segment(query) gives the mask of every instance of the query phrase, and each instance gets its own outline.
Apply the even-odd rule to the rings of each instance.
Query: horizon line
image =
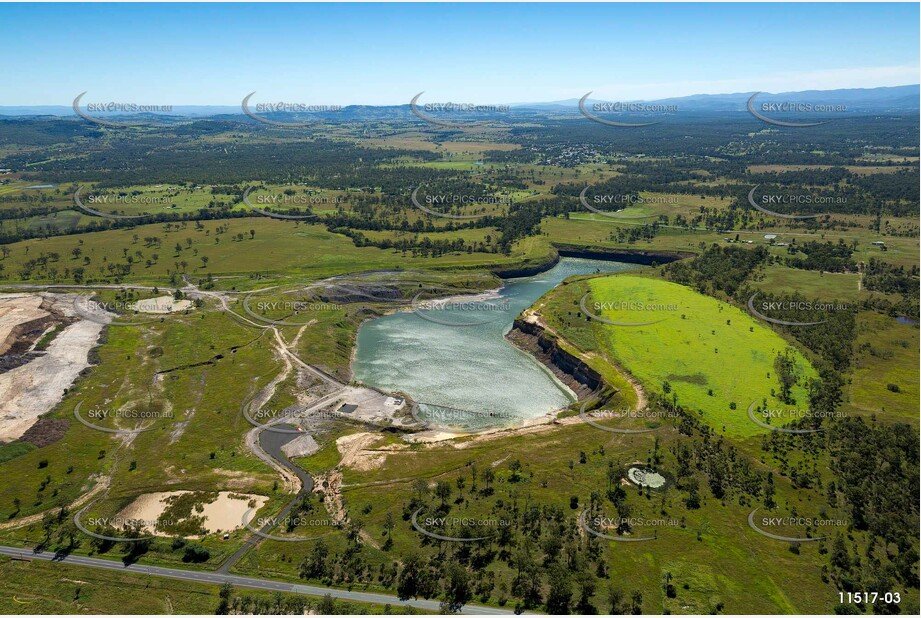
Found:
[[[921,82],[887,86],[861,86],[825,89],[793,90],[773,92],[756,90],[712,93],[703,92],[687,95],[680,95],[652,98],[630,98],[616,99],[604,97],[590,97],[589,101],[616,101],[624,103],[649,102],[700,97],[717,97],[750,96],[755,93],[761,93],[768,96],[817,92],[833,92],[857,90],[875,90],[916,87],[921,91]],[[578,101],[580,96],[563,99],[507,102],[487,101],[477,101],[476,104],[485,105],[503,105],[521,107],[537,105],[567,104]],[[72,109],[73,102],[69,103],[0,104],[0,108],[61,108]],[[199,107],[230,107],[242,110],[241,103],[170,103],[174,107],[194,108]],[[397,107],[410,106],[410,100],[400,103],[355,103],[341,104],[341,107]],[[160,114],[165,112],[151,111],[142,113]],[[438,103],[444,103],[444,101],[434,101]],[[165,105],[161,101],[156,104]]]

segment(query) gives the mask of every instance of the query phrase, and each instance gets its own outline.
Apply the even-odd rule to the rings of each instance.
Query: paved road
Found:
[[[258,542],[277,525],[272,521],[283,522],[290,512],[301,499],[312,492],[314,485],[312,477],[305,471],[291,462],[281,449],[289,441],[296,438],[299,434],[272,432],[260,428],[257,438],[257,442],[260,448],[280,465],[290,470],[300,479],[301,488],[296,495],[282,510],[278,515],[260,528],[260,534],[251,534],[239,549],[219,567],[218,573],[229,573],[230,569]],[[294,425],[274,424],[280,427],[295,431]]]
[[[438,613],[440,602],[432,600],[418,600],[402,601],[396,597],[385,594],[342,590],[309,585],[294,584],[258,578],[211,572],[194,571],[163,567],[133,564],[126,566],[120,562],[73,555],[69,555],[60,559],[55,559],[55,554],[48,552],[35,553],[31,550],[0,545],[0,553],[17,558],[34,559],[66,563],[79,566],[150,575],[219,585],[228,582],[237,587],[284,592],[322,597],[327,594],[339,599],[348,601],[409,606]],[[462,613],[478,615],[506,615],[514,612],[495,608],[468,605],[463,608]]]

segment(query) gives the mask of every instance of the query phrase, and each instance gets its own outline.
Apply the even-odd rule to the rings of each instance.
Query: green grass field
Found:
[[[871,294],[865,291],[858,290],[859,275],[855,274],[829,273],[796,269],[777,265],[771,265],[763,269],[761,276],[753,281],[755,287],[772,294],[798,294],[807,298],[827,301],[838,300],[849,302],[856,302],[862,298],[868,298]]]
[[[213,614],[218,604],[218,586],[135,574],[90,569],[35,560],[30,562],[13,560],[3,555],[0,559],[0,613],[12,614]]]
[[[792,351],[798,374],[797,384],[792,390],[794,404],[785,404],[774,394],[780,392],[774,364],[775,358],[791,347],[785,340],[749,315],[732,306],[699,294],[683,286],[646,277],[628,276],[613,276],[589,280],[592,303],[635,303],[643,309],[613,305],[601,307],[596,313],[605,319],[626,323],[657,322],[640,326],[614,326],[598,322],[595,331],[609,347],[612,356],[649,389],[663,393],[663,383],[668,382],[680,405],[702,412],[708,423],[720,430],[738,436],[749,436],[765,432],[746,417],[749,403],[766,400],[771,409],[805,409],[808,405],[804,381],[816,374],[800,352]]]
[[[436,258],[417,257],[394,250],[384,250],[373,247],[356,247],[348,237],[328,232],[323,226],[275,220],[265,217],[203,222],[199,229],[190,224],[146,225],[133,228],[25,241],[9,245],[10,255],[0,259],[0,281],[50,281],[74,283],[73,269],[84,268],[84,281],[114,282],[109,266],[115,264],[130,265],[130,274],[122,277],[122,281],[164,283],[171,272],[202,278],[209,272],[216,276],[256,273],[295,276],[320,277],[375,269],[442,268],[475,268],[510,267],[549,259],[552,250],[548,243],[539,238],[526,238],[516,244],[511,255],[460,252]],[[39,258],[43,255],[50,256],[46,265],[33,267],[24,279],[23,271],[28,261]]]
[[[855,348],[857,352],[852,377],[847,388],[849,398],[847,402],[855,412],[869,416],[873,415],[890,422],[906,422],[915,426],[919,424],[918,405],[919,398],[918,369],[919,329],[917,325],[903,324],[890,317],[871,313],[863,313],[858,322],[860,334]]]
[[[126,615],[145,614],[214,615],[218,607],[220,587],[216,585],[185,581],[134,573],[122,573],[106,570],[91,569],[64,564],[54,564],[39,560],[21,561],[0,555],[0,613],[12,615],[68,614],[73,615],[92,614]],[[332,606],[334,613],[384,614],[425,613],[419,610],[365,603],[335,601]],[[245,597],[265,603],[268,608],[274,602],[295,596],[233,587],[231,597]],[[320,604],[320,597],[297,595],[315,608]]]

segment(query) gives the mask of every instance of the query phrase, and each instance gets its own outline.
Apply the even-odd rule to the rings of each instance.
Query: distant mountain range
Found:
[[[847,111],[853,113],[894,113],[913,112],[921,110],[921,86],[915,85],[888,87],[805,91],[778,93],[763,93],[757,98],[758,103],[771,102],[808,103],[827,105],[846,106]],[[754,92],[726,94],[703,94],[652,100],[619,101],[624,102],[676,106],[679,112],[742,112],[746,110],[746,103]],[[243,114],[240,106],[216,105],[175,105],[170,113],[155,114],[159,117],[186,117],[197,118]],[[55,116],[60,117],[75,116],[72,107],[67,105],[37,105],[33,106],[0,106],[0,116]],[[516,113],[539,112],[555,112],[559,113],[576,112],[579,98],[560,101],[510,104]],[[353,105],[342,108],[346,116],[378,117],[382,118],[392,113],[405,114],[409,107],[408,103],[403,105],[381,106]],[[587,99],[587,105],[606,101],[602,99]]]
[[[37,105],[35,106],[0,106],[0,116],[76,116],[71,105]],[[229,106],[217,105],[211,106],[177,105],[168,113],[158,113],[154,115],[193,117],[208,117],[226,114],[243,114],[240,106]],[[102,114],[101,117],[113,117],[115,114]]]
[[[848,112],[895,112],[916,111],[921,109],[921,86],[916,84],[903,86],[870,88],[825,90],[815,90],[779,93],[764,93],[758,96],[757,102],[776,102],[807,103],[829,105],[845,105]],[[745,111],[747,102],[755,92],[726,94],[702,94],[654,100],[630,101],[620,101],[635,103],[639,102],[651,105],[675,105],[679,111],[711,112]],[[512,107],[546,110],[564,110],[576,107],[580,99],[570,99],[547,103],[528,103],[516,104]],[[586,101],[586,106],[603,100],[591,98]]]

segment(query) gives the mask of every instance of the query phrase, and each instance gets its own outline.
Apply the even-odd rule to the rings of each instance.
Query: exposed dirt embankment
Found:
[[[39,336],[55,318],[50,311],[51,303],[39,295],[19,294],[5,294],[0,296],[0,356],[6,355],[20,340],[32,335],[30,343]]]
[[[551,370],[557,378],[571,388],[580,399],[606,385],[600,374],[579,358],[564,350],[558,343],[556,337],[534,321],[518,317],[506,337],[518,347],[531,354]]]
[[[102,330],[108,318],[102,315],[98,321],[76,319],[73,305],[76,296],[69,294],[48,294],[46,300],[30,301],[41,305],[32,305],[35,310],[47,305],[47,313],[55,317],[55,322],[66,325],[43,351],[31,354],[28,363],[18,365],[0,374],[0,442],[18,439],[35,423],[37,419],[58,404],[83,370],[90,364],[89,351],[96,346]],[[23,319],[31,320],[28,315]]]
[[[515,278],[533,276],[549,270],[558,264],[561,255],[555,251],[545,260],[536,263],[532,261],[526,262],[520,266],[508,268],[498,268],[491,270],[495,275],[503,279]]]
[[[553,253],[547,259],[538,262],[529,261],[517,267],[503,268],[496,268],[492,270],[494,274],[503,279],[533,276],[549,270],[558,264],[561,257],[571,257],[604,260],[635,264],[649,265],[664,264],[696,256],[695,253],[683,251],[651,250],[635,249],[619,249],[600,247],[587,247],[578,245],[553,243]]]
[[[664,264],[696,256],[691,252],[679,251],[616,249],[599,247],[584,247],[576,245],[562,244],[556,244],[555,246],[560,256],[607,260],[644,265]]]

